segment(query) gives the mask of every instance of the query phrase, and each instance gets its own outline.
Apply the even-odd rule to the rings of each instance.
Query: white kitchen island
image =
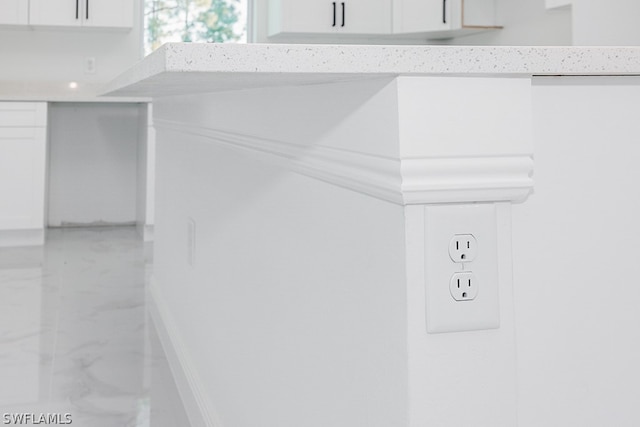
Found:
[[[150,290],[153,314],[192,425],[235,427],[401,427],[446,426],[637,425],[640,417],[634,410],[640,378],[638,333],[640,286],[624,286],[630,259],[640,258],[640,249],[630,243],[640,236],[638,182],[640,91],[640,48],[539,48],[168,44],[111,83],[109,95],[153,97],[157,143],[157,183],[154,282]],[[479,288],[473,300],[456,301],[454,275],[470,272]],[[474,235],[478,251],[466,261],[455,262],[451,242],[459,236]]]

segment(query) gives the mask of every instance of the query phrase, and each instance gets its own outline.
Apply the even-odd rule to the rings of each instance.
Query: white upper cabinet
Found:
[[[367,36],[380,43],[385,37],[406,38],[447,38],[495,28],[495,0],[350,0],[340,1],[318,0],[269,0],[269,21],[268,36],[274,40],[280,39],[289,41],[314,37],[326,40],[340,36]]]
[[[452,18],[453,0],[397,0],[393,2],[393,33],[418,33],[428,31],[437,31],[448,30],[452,28]]]
[[[118,28],[132,28],[133,24],[133,2],[130,0],[85,0],[85,5],[84,26]]]
[[[82,26],[82,12],[81,7],[83,3],[79,0],[30,0],[30,11],[29,24],[34,25],[63,26]]]
[[[93,27],[130,29],[133,25],[133,2],[129,0],[31,0],[29,23],[35,26]]]
[[[430,38],[445,38],[490,29],[496,29],[495,4],[495,0],[395,0],[393,6],[393,30],[394,34],[424,34]]]
[[[0,25],[26,25],[28,21],[29,4],[28,0],[0,0]]]
[[[329,34],[340,35],[382,35],[391,33],[391,0],[348,0],[340,1],[318,0],[269,0],[269,37],[294,34],[311,35],[325,35]]]

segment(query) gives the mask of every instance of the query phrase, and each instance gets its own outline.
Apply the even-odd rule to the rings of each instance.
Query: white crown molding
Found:
[[[155,124],[157,128],[204,137],[213,143],[220,144],[256,156],[294,172],[399,205],[503,201],[520,202],[526,199],[533,189],[533,159],[526,155],[506,156],[396,159],[322,146],[308,146],[206,127],[156,118]]]

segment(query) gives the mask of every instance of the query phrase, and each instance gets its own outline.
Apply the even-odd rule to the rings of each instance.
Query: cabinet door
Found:
[[[30,10],[29,23],[32,25],[55,26],[81,26],[82,7],[81,0],[30,0]]]
[[[289,33],[329,33],[334,32],[337,28],[337,14],[334,22],[334,15],[333,11],[335,3],[330,1],[320,0],[303,1],[297,0],[281,0],[283,1],[277,2],[282,9],[281,11],[276,10],[275,13],[282,13],[282,32]]]
[[[391,32],[391,5],[390,0],[348,0],[340,1],[316,0],[270,0],[269,5],[269,35],[288,34],[386,34]]]
[[[83,16],[84,20],[83,26],[93,27],[116,28],[132,28],[133,24],[133,2],[130,0],[80,0],[83,2],[84,12]]]
[[[457,13],[459,0],[394,0],[394,33],[415,33],[446,30],[455,28],[452,23],[459,25]]]
[[[45,176],[46,162],[46,128],[6,128],[0,127],[0,230],[43,229],[44,223]]]
[[[28,0],[0,0],[0,24],[17,25],[24,25],[28,24]]]
[[[392,17],[391,12],[391,2],[388,0],[347,0],[338,2],[339,9],[338,18],[340,25],[340,31],[351,34],[389,34],[391,30]],[[343,20],[343,11],[344,13],[344,23]]]
[[[11,102],[0,102],[0,230],[43,229],[44,223],[45,178],[46,160],[46,139],[47,107],[46,103]]]

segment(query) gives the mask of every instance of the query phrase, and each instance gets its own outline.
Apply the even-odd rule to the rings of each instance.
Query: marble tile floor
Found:
[[[46,244],[42,247],[0,249],[0,423],[5,421],[4,414],[39,413],[71,413],[72,425],[83,427],[188,427],[188,422],[146,306],[146,288],[152,265],[151,246],[143,244],[134,227],[59,228],[49,230]]]

